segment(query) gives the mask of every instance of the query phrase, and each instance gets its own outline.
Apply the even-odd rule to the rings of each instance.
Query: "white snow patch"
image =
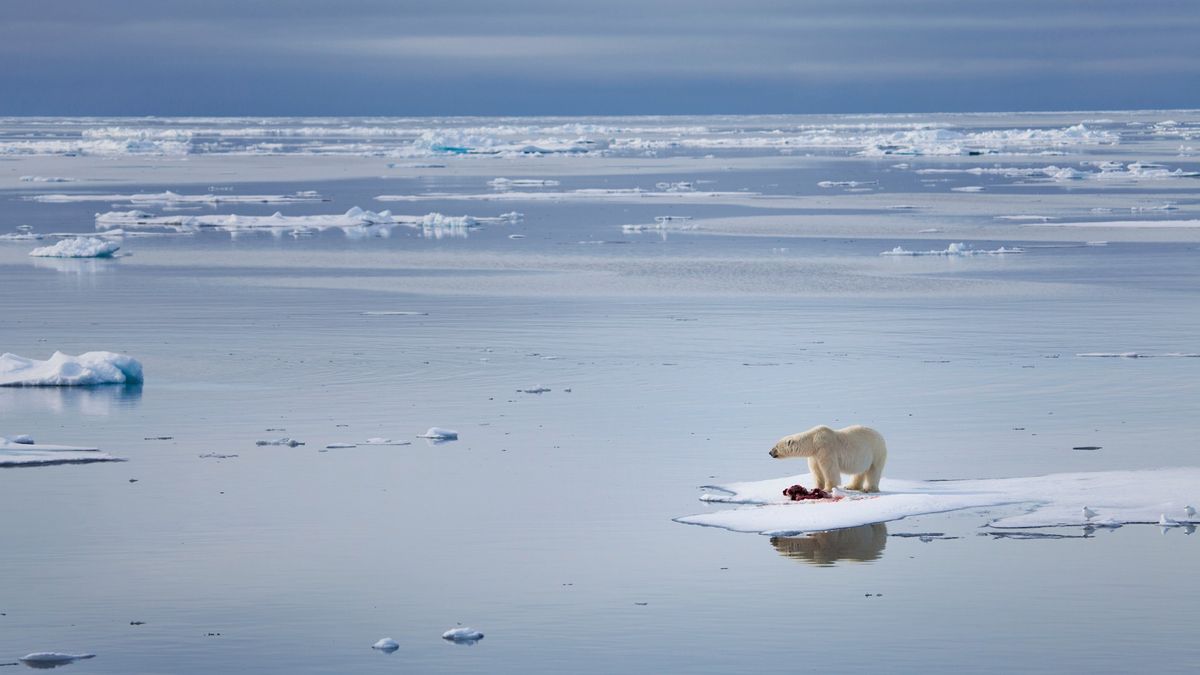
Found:
[[[83,258],[103,258],[112,257],[121,246],[117,243],[98,238],[86,237],[72,237],[61,240],[54,245],[36,248],[28,254],[34,257]]]
[[[143,382],[143,369],[141,363],[127,355],[104,351],[85,352],[76,357],[57,351],[47,360],[28,359],[8,352],[0,356],[0,386],[85,386],[107,384],[134,384]]]
[[[1106,525],[1157,524],[1163,513],[1185,515],[1185,506],[1200,497],[1200,468],[1178,468],[1172,469],[1062,474],[1023,478],[924,481],[883,479],[878,494],[849,493],[846,499],[791,502],[781,492],[791,484],[815,484],[810,474],[775,479],[703,487],[712,491],[701,496],[702,501],[746,505],[739,508],[677,518],[677,522],[772,535],[787,535],[844,528],[941,512],[1020,504],[1022,513],[992,519],[987,525],[993,528],[1034,528],[1097,525],[1084,515],[1083,506],[1089,506]]]

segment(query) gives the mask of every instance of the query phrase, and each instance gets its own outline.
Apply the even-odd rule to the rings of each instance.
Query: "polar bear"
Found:
[[[836,430],[820,425],[803,432],[784,437],[778,441],[769,453],[772,458],[806,457],[818,487],[828,491],[841,484],[841,473],[853,474],[853,478],[847,488],[869,492],[878,492],[880,477],[886,460],[887,450],[883,437],[876,430],[860,425],[855,425]]]

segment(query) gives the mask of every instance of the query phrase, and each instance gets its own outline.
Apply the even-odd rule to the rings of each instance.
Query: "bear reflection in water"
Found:
[[[817,565],[828,566],[841,561],[867,562],[876,560],[881,557],[887,541],[888,534],[885,523],[877,523],[848,528],[814,533],[798,537],[771,537],[770,542],[780,555]]]

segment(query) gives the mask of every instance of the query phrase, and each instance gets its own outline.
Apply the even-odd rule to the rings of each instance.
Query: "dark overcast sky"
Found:
[[[421,115],[965,111],[1200,107],[1200,1],[931,0],[660,1],[346,0],[0,0],[0,114]]]

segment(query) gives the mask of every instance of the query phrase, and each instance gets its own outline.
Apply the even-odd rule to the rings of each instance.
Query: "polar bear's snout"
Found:
[[[769,456],[773,458],[777,458],[778,457],[777,450],[776,448],[772,448],[769,452]]]

